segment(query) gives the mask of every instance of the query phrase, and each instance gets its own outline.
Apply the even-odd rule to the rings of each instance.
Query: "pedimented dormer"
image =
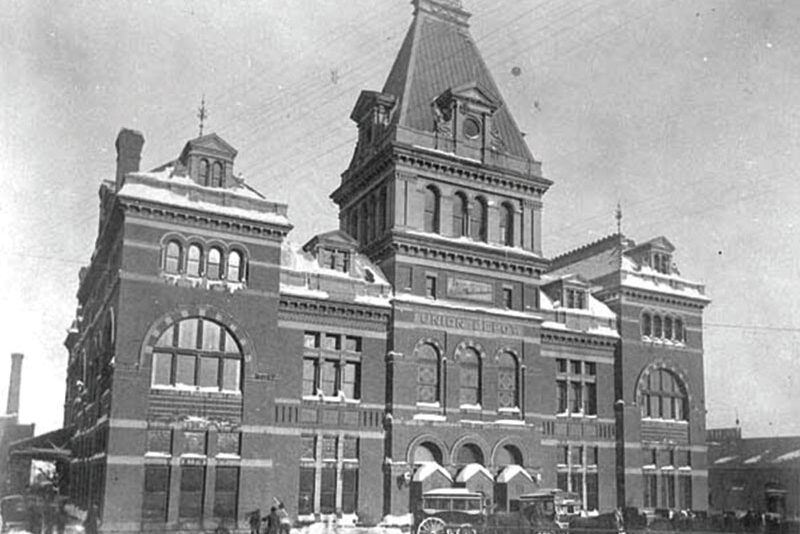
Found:
[[[233,164],[238,151],[215,133],[211,133],[194,139],[187,142],[178,159],[178,163],[185,168],[189,177],[196,183],[203,186],[224,188],[231,186],[233,179]]]
[[[345,232],[340,230],[336,230],[315,236],[304,245],[302,250],[316,258],[317,262],[320,267],[330,269],[344,273],[351,274],[352,261],[358,249],[358,242]]]
[[[374,91],[362,91],[352,112],[350,117],[358,126],[358,139],[353,158],[355,163],[372,154],[386,136],[389,128],[397,100],[395,96]]]
[[[494,114],[503,103],[491,93],[474,81],[454,88],[449,88],[436,98],[432,104],[437,149],[479,158],[483,150],[489,149],[498,152],[503,152],[505,148],[504,142],[493,120]]]
[[[665,274],[671,274],[676,271],[672,259],[675,248],[671,242],[663,236],[659,236],[641,244],[626,252],[629,257],[634,260],[640,265],[647,266],[660,273]]]

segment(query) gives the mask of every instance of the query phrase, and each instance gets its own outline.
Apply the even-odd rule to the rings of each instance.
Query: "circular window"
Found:
[[[470,117],[465,120],[463,124],[463,130],[464,134],[467,138],[474,139],[480,135],[481,131],[481,126],[479,122],[475,119]]]

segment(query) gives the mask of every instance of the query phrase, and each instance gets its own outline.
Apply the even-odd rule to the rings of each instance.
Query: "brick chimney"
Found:
[[[22,363],[24,355],[20,353],[12,353],[11,355],[12,361],[9,382],[7,405],[6,413],[9,415],[18,414],[19,410],[21,379],[21,375]]]
[[[132,172],[138,172],[140,169],[140,162],[142,149],[144,142],[143,134],[134,130],[123,128],[119,133],[115,144],[117,152],[116,183],[117,191],[121,188],[126,174]]]

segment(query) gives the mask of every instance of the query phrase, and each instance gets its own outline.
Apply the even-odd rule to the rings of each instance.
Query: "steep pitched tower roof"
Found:
[[[415,8],[414,18],[383,89],[382,93],[396,97],[398,103],[392,122],[400,127],[424,131],[434,131],[436,119],[433,102],[447,90],[472,85],[480,89],[498,107],[493,116],[493,125],[503,144],[503,149],[512,155],[529,160],[534,159],[506,105],[494,80],[468,30],[469,13],[463,10],[460,0],[412,0]]]

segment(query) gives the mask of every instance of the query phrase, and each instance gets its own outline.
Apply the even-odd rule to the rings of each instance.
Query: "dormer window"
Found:
[[[586,309],[587,298],[586,297],[586,292],[584,289],[566,288],[564,292],[564,300],[567,308],[576,309]]]
[[[320,265],[323,267],[345,273],[349,273],[349,254],[347,251],[339,250],[328,250],[324,249],[320,251]]]
[[[651,261],[653,269],[658,272],[665,274],[669,274],[671,270],[671,257],[667,254],[658,252],[652,253]]]
[[[481,125],[479,121],[475,117],[469,116],[471,117],[466,118],[463,125],[463,135],[469,139],[476,139],[480,136],[481,132]]]
[[[222,187],[223,165],[219,162],[215,162],[212,166],[211,180],[209,184],[212,187]]]

